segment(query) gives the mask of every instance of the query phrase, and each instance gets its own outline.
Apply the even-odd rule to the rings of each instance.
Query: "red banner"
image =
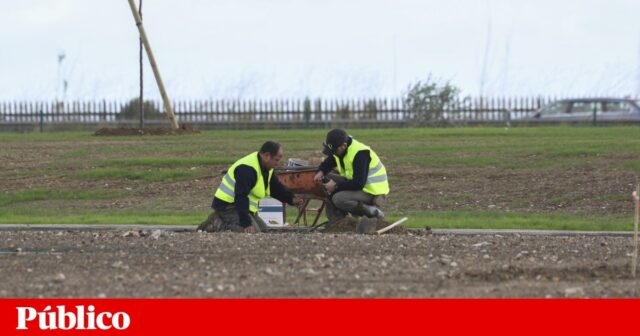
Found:
[[[590,333],[609,334],[635,333],[640,300],[621,300],[583,299],[579,300],[461,299],[5,299],[0,301],[0,335],[164,335],[267,334],[287,335],[380,334],[432,334],[436,333],[478,335],[567,334]]]

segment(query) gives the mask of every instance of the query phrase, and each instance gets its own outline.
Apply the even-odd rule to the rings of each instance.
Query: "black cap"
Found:
[[[340,146],[348,141],[348,136],[347,132],[343,129],[333,129],[327,133],[326,139],[326,143],[329,147],[336,148]]]
[[[329,156],[334,155],[337,148],[348,141],[348,135],[345,130],[341,129],[333,129],[327,133],[326,140],[323,144],[323,154]]]

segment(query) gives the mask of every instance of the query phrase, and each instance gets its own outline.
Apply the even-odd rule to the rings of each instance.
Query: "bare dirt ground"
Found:
[[[126,231],[0,231],[0,297],[640,297],[640,280],[631,278],[629,270],[632,239],[628,236],[548,236],[513,234],[471,235],[429,234],[423,230],[407,234],[363,235],[343,233],[290,233],[244,234],[135,230]]]
[[[347,233],[276,233],[252,235],[158,231],[0,231],[0,297],[640,297],[640,281],[629,276],[632,238],[615,236],[451,235],[413,231],[409,234],[386,234],[380,237]],[[566,169],[498,169],[494,167],[424,168],[389,160],[388,168],[394,178],[391,193],[384,211],[476,210],[510,211],[591,216],[633,215],[629,194],[637,180],[637,172],[612,165],[621,158],[609,152],[590,163]],[[103,160],[122,157],[108,149],[144,146],[144,141],[125,139],[111,142],[78,141],[14,143],[5,144],[0,155],[0,189],[8,193],[34,188],[50,189],[127,191],[122,198],[89,201],[93,210],[144,210],[209,211],[211,193],[228,165],[186,167],[203,173],[196,178],[177,181],[147,182],[119,179],[84,179],[74,176],[77,172],[91,169]],[[41,200],[28,206],[45,210],[87,209],[87,202],[67,200],[63,203]],[[199,152],[184,152],[184,157],[205,155]]]
[[[390,211],[445,210],[483,210],[578,214],[586,216],[631,215],[630,194],[638,178],[638,172],[621,170],[610,164],[621,158],[614,156],[602,156],[590,166],[583,166],[570,169],[555,169],[549,170],[521,169],[503,170],[490,167],[472,168],[439,169],[410,166],[391,161],[388,168],[395,178],[385,208]],[[95,205],[101,209],[129,209],[208,210],[210,206],[210,194],[229,165],[212,165],[205,167],[194,167],[203,174],[194,179],[169,182],[154,182],[142,183],[138,181],[80,179],[73,177],[78,170],[91,168],[98,161],[112,157],[104,154],[91,154],[76,162],[67,165],[62,158],[67,153],[82,150],[93,151],[104,144],[93,142],[72,141],[68,142],[11,143],[6,145],[0,158],[7,164],[0,168],[0,188],[7,193],[32,188],[57,188],[107,190],[130,190],[126,197],[115,202],[99,201]],[[111,146],[142,146],[143,142],[133,140],[111,141]],[[39,173],[23,175],[32,171]],[[47,208],[47,204],[41,204],[42,208]]]

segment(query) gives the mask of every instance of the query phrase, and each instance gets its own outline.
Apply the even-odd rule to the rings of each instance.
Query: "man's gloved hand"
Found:
[[[319,184],[320,183],[322,183],[322,180],[324,176],[324,173],[322,171],[318,171],[315,175],[314,177],[314,181]]]
[[[335,181],[331,180],[328,181],[328,182],[323,185],[328,193],[332,193],[335,192],[336,188],[337,185]]]

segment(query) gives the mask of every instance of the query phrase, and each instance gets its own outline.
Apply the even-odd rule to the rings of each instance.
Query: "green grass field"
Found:
[[[536,127],[531,128],[467,128],[351,129],[350,133],[376,150],[389,170],[392,193],[384,209],[391,220],[406,216],[410,227],[465,228],[559,229],[574,230],[631,230],[633,209],[630,197],[640,170],[640,127]],[[78,132],[13,134],[0,134],[0,157],[4,163],[0,169],[0,223],[76,223],[197,224],[208,215],[211,196],[220,173],[241,156],[258,149],[262,142],[272,139],[283,143],[286,158],[302,158],[319,157],[326,130],[267,130],[261,131],[211,131],[185,136],[100,137]]]

